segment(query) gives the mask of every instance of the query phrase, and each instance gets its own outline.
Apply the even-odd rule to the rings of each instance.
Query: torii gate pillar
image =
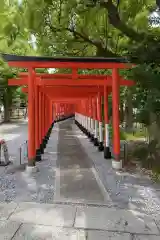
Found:
[[[35,73],[34,69],[30,68],[29,70],[28,83],[28,166],[34,168],[35,164],[36,153],[35,144]]]
[[[112,71],[112,112],[113,130],[113,146],[114,160],[112,160],[112,164],[113,168],[117,169],[121,169],[122,167],[122,162],[120,159],[120,137],[119,120],[119,92],[120,88],[119,77],[118,69],[114,68]]]

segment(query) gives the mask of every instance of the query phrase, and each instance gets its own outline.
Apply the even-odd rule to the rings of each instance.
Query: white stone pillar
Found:
[[[110,145],[109,140],[109,125],[107,122],[105,125],[105,141],[104,154],[104,158],[109,159],[111,159]]]
[[[94,141],[94,120],[95,119],[91,118],[91,141]]]
[[[98,120],[95,120],[94,131],[94,145],[96,146],[100,145],[99,144],[98,137],[99,139],[98,134]]]
[[[102,122],[99,122],[99,151],[103,151],[104,150],[103,141],[103,133]]]

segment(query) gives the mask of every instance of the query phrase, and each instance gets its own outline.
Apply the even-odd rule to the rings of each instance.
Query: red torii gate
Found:
[[[83,130],[85,125],[84,120],[82,113],[87,115],[93,119],[98,120],[100,124],[99,126],[102,127],[101,104],[101,96],[104,96],[105,117],[106,130],[108,127],[107,95],[112,91],[113,117],[113,129],[114,133],[113,142],[114,154],[113,167],[121,169],[120,152],[119,114],[119,89],[120,85],[125,85],[129,86],[134,85],[132,81],[125,80],[119,77],[118,69],[127,68],[131,67],[125,59],[103,58],[59,58],[37,57],[28,57],[2,54],[3,58],[7,61],[9,65],[13,67],[28,68],[28,73],[22,73],[19,75],[19,79],[14,80],[10,80],[9,85],[28,85],[28,88],[23,89],[23,91],[28,92],[28,113],[29,117],[28,128],[28,168],[33,169],[35,165],[36,154],[36,150],[39,146],[42,138],[46,135],[48,128],[50,133],[51,129],[48,127],[53,124],[53,102],[69,102],[71,109],[64,113],[72,114],[75,112],[76,121]],[[112,76],[94,75],[79,75],[77,69],[87,69],[89,68],[100,69],[112,69]],[[72,74],[39,74],[35,72],[36,68],[72,68]],[[46,121],[43,117],[42,110],[45,114],[49,113],[49,120]],[[99,150],[103,150],[102,141],[102,136],[100,136],[99,145]],[[41,128],[41,134],[36,133]],[[39,120],[34,121],[38,115]],[[106,145],[108,151],[109,146]],[[54,120],[55,118],[55,112],[54,114]],[[97,105],[96,102],[96,97],[97,99]]]

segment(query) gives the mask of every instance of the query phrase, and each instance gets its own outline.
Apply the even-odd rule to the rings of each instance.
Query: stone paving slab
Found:
[[[23,224],[19,230],[15,235],[13,239],[14,240],[86,240],[86,234],[83,230],[79,230],[64,228],[57,228],[49,226],[35,225]]]
[[[19,228],[20,227],[20,223],[8,221],[0,221],[0,240],[11,240],[14,235]]]
[[[19,222],[36,224],[40,224],[44,225],[61,227],[62,226],[68,227],[72,227],[74,223],[76,208],[72,206],[66,205],[43,204],[33,203],[20,203],[14,213],[10,216],[10,220]]]
[[[92,230],[88,231],[87,236],[87,240],[132,240],[132,238],[131,234],[127,233],[110,232],[104,231],[90,231]]]
[[[78,207],[77,210],[76,214],[75,227],[78,228],[98,229],[114,231],[119,231],[132,233],[143,234],[160,234],[160,233],[154,221],[149,216],[140,214],[138,212],[126,210],[109,208],[88,207]]]
[[[153,236],[149,235],[151,236],[147,235],[137,235],[132,237],[134,238],[131,240],[159,240],[160,238],[160,236],[155,236],[151,235]]]
[[[12,213],[13,213],[17,206],[17,204],[15,203],[7,203],[9,204],[5,203],[0,203],[0,220],[7,220]]]

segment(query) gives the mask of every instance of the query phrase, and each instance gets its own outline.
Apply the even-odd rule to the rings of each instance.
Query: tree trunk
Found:
[[[129,132],[133,131],[133,111],[132,96],[132,92],[129,88],[127,91],[127,94],[125,108],[125,128],[127,132]]]
[[[7,88],[6,91],[4,95],[4,122],[10,122],[10,112],[9,112],[11,104],[10,99],[9,93],[10,94]]]
[[[155,113],[151,112],[150,113],[150,124],[148,128],[149,137],[150,141],[155,140],[157,140],[160,144],[160,127],[159,122]]]
[[[120,122],[123,123],[124,123],[124,104],[121,100],[120,102]]]
[[[5,101],[4,110],[4,122],[10,122],[10,118],[9,107],[8,101]]]

